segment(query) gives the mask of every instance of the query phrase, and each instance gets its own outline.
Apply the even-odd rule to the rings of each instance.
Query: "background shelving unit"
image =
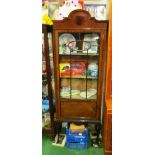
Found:
[[[97,8],[98,7],[104,6],[101,10],[105,11],[104,12],[104,16],[102,20],[108,20],[109,14],[109,0],[86,0],[82,1],[84,2],[84,7],[83,9],[90,12],[90,13],[93,18]],[[63,4],[63,0],[50,0],[49,3],[49,15],[52,19],[54,17],[53,21],[54,20],[58,20],[57,19],[54,14],[57,14],[59,7],[60,6]]]
[[[42,43],[43,44],[42,47],[43,52],[42,59],[42,65],[43,63],[42,72],[43,87],[42,92],[42,98],[48,100],[48,103],[45,104],[48,104],[43,106],[44,107],[46,106],[46,111],[44,108],[43,113],[43,130],[42,128],[43,135],[53,136],[54,134],[55,129],[54,124],[54,94],[53,96],[54,92],[53,86],[54,84],[53,71],[53,59],[52,42],[52,27],[47,25],[42,25],[42,32],[43,36]],[[44,118],[47,117],[49,118]]]

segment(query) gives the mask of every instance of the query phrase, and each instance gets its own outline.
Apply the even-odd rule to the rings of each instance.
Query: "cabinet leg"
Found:
[[[100,135],[102,127],[101,124],[96,124],[96,127],[95,125],[97,135],[96,136],[95,147],[97,147],[101,148],[102,146],[102,140],[100,139]]]
[[[98,145],[99,143],[99,137],[101,129],[101,124],[99,124],[96,126],[97,138],[96,138]]]
[[[56,143],[60,142],[59,141],[59,134],[61,130],[62,126],[62,123],[60,122],[56,122],[55,124],[56,130],[56,134],[57,136]]]

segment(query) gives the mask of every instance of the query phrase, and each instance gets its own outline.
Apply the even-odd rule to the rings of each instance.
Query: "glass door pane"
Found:
[[[70,76],[70,63],[66,61],[67,62],[60,62],[59,66],[60,74],[60,94],[61,98],[71,98],[71,94],[70,96],[71,93],[70,91],[71,91],[70,89],[71,85],[70,87],[71,83]]]
[[[87,99],[97,99],[97,91],[98,75],[98,57],[89,57],[88,59],[87,74]]]
[[[98,33],[79,33],[81,32],[70,33],[66,32],[68,33],[60,33],[59,36],[59,60],[60,82],[60,94],[61,98],[76,99],[97,99],[97,95],[98,73],[99,52],[100,42],[100,34]]]
[[[78,58],[71,57],[71,89],[72,97],[70,98],[75,99],[86,99],[86,97],[85,96],[81,96],[81,92],[86,91],[86,72],[85,74],[86,70],[86,61],[81,60]]]
[[[86,90],[86,80],[84,79],[78,79],[74,78],[76,79],[72,78],[72,80],[71,85],[72,83],[71,88],[72,88],[71,91],[72,95],[71,98],[74,99],[86,99],[86,96],[81,96],[81,92],[85,92]]]

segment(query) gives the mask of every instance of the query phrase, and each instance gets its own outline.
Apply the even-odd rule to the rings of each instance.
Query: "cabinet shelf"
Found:
[[[59,56],[99,56],[99,54],[98,54],[94,53],[96,54],[91,53],[85,54],[87,53],[76,53],[74,54],[59,54]]]
[[[60,95],[61,100],[63,100],[67,99],[68,101],[68,99],[73,100],[81,100],[85,101],[90,100],[96,100],[97,99],[97,95],[94,95],[88,98],[87,99],[82,97],[79,95],[74,95],[74,97],[73,95],[71,99],[70,96],[65,97],[61,97]]]
[[[64,76],[66,77],[59,77],[62,79],[66,79],[64,78],[69,79],[90,79],[97,80],[99,78],[95,77],[88,76],[86,77],[87,76],[74,77]]]

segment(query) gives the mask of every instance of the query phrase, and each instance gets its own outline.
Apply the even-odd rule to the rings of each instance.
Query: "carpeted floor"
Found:
[[[65,147],[61,148],[61,147],[52,146],[51,139],[47,137],[44,136],[42,139],[42,155],[104,155],[103,150],[103,148],[96,148],[90,147],[90,144],[88,148],[89,149],[84,150],[70,149],[69,149]]]

